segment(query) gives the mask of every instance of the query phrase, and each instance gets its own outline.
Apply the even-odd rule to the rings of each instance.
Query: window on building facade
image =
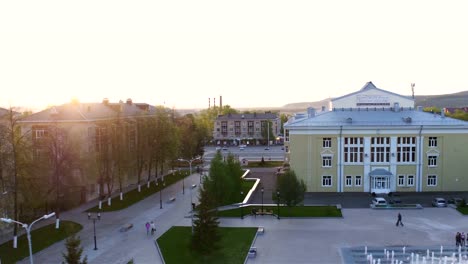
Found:
[[[390,138],[388,137],[374,137],[372,138],[371,139],[371,162],[380,163],[385,162],[389,162],[390,158]]]
[[[428,175],[427,182],[427,186],[437,186],[437,176],[435,175]]]
[[[436,167],[437,165],[437,156],[435,155],[429,155],[428,158],[428,166],[431,167]]]
[[[107,147],[107,141],[106,139],[107,135],[107,131],[106,127],[96,127],[95,136],[95,149],[97,152],[101,152],[106,145]]]
[[[332,157],[330,156],[322,156],[322,167],[331,167],[332,165]]]
[[[405,186],[405,175],[398,175],[398,186]]]
[[[362,184],[362,177],[360,176],[355,176],[355,186],[361,186]]]
[[[39,129],[35,130],[35,137],[36,139],[40,139],[46,137],[47,137],[48,133],[47,130],[42,129]]]
[[[346,176],[345,181],[345,186],[347,187],[351,187],[352,185],[352,176]]]
[[[289,142],[289,129],[285,129],[285,142]]]
[[[285,152],[288,153],[289,153],[289,146],[285,146]]]
[[[408,175],[407,178],[407,186],[414,186],[414,175]]]
[[[331,148],[331,138],[323,138],[323,148]]]
[[[252,121],[248,121],[247,125],[248,133],[249,136],[253,136],[254,134],[254,122]]]
[[[331,176],[322,176],[322,187],[331,187],[332,185],[332,180]]]
[[[344,139],[345,143],[344,144],[344,162],[351,163],[359,163],[363,162],[363,138],[359,137],[350,137]]]
[[[397,162],[405,163],[406,162],[415,162],[416,152],[416,138],[414,137],[398,137],[397,140]]]
[[[239,121],[235,121],[235,126],[234,124],[235,128],[235,134],[236,136],[240,136],[241,134],[241,122]]]
[[[221,124],[221,133],[223,136],[227,136],[228,132],[227,125],[227,121],[222,121]]]
[[[429,137],[429,147],[437,147],[437,137]]]

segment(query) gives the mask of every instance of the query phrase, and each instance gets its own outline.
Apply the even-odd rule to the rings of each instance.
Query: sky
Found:
[[[468,1],[399,1],[336,0],[318,1],[256,1],[252,0],[222,1],[128,1],[112,0],[42,1],[0,1],[0,107],[19,106],[39,110],[49,105],[60,105],[76,98],[82,102],[101,102],[104,97],[115,103],[130,98],[134,101],[177,108],[207,108],[209,99],[219,105],[219,96],[223,96],[223,104],[234,108],[255,107],[280,107],[289,103],[316,101],[357,91],[370,81],[382,89],[405,95],[411,95],[411,83],[415,83],[415,95],[447,94],[468,90]]]

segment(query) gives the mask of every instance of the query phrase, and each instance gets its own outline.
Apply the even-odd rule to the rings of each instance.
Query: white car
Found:
[[[387,201],[384,198],[380,197],[375,197],[377,198],[373,198],[372,203],[374,205],[387,205]]]
[[[245,149],[245,147],[241,145],[239,148],[240,151],[241,149],[241,151]]]
[[[447,207],[447,203],[445,199],[443,198],[434,198],[432,202],[432,206],[437,207]]]

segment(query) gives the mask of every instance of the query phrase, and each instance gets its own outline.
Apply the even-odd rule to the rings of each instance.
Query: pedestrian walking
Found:
[[[396,224],[396,226],[400,226],[398,225],[404,226],[402,222],[402,217],[400,213],[398,213],[398,218]]]
[[[465,234],[463,231],[461,234],[461,246],[465,246]]]
[[[457,248],[460,244],[461,236],[459,232],[457,232],[456,237],[456,246]]]
[[[151,229],[151,235],[154,235],[154,233],[156,230],[156,229],[155,225],[153,221],[152,220],[150,225]]]
[[[147,235],[149,235],[150,227],[150,223],[148,222],[146,222],[145,227],[146,227]]]

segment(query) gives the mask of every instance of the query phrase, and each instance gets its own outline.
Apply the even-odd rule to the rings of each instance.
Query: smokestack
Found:
[[[212,107],[211,106],[211,98],[208,98],[208,108]]]
[[[221,110],[223,106],[222,103],[222,96],[220,96],[219,102],[220,106],[220,108]]]
[[[215,108],[216,106],[216,98],[213,98],[213,102],[215,102],[213,104]]]
[[[412,95],[412,99],[414,99],[414,91],[415,83],[411,83]]]

